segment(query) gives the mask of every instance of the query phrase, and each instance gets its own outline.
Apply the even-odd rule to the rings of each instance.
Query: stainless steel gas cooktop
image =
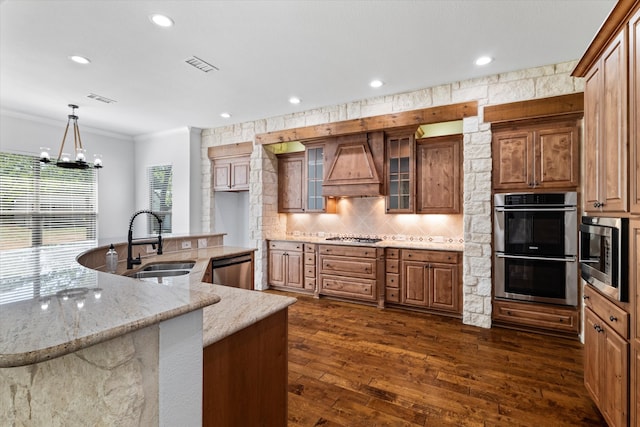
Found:
[[[344,236],[346,237],[331,237],[326,239],[326,240],[331,241],[350,242],[361,243],[376,243],[381,241],[383,240],[379,238],[357,237],[348,237]]]

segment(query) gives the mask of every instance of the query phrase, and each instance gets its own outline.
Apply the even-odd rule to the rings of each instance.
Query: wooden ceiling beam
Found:
[[[584,92],[571,94],[509,103],[489,106],[484,106],[484,116],[483,118],[485,123],[499,123],[509,121],[561,115],[573,113],[579,113],[583,112],[584,106]]]
[[[367,132],[385,130],[413,125],[419,125],[460,120],[466,117],[477,116],[478,106],[477,101],[462,103],[384,115],[363,118],[304,127],[264,133],[256,135],[256,144],[262,145],[286,142],[311,140],[325,137],[346,135]]]

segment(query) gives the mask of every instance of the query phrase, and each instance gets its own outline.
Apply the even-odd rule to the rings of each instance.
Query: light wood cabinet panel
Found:
[[[216,160],[213,163],[214,191],[245,191],[249,190],[249,179],[250,161],[248,156],[244,157]]]
[[[499,190],[562,189],[575,189],[579,181],[579,129],[576,122],[571,120],[559,121],[545,121],[537,120],[508,126],[504,124],[496,126],[493,133],[492,148],[494,174],[493,183],[494,189]]]
[[[300,289],[304,288],[305,282],[304,277],[303,256],[302,243],[290,242],[271,241],[268,245],[269,248],[268,273],[269,286],[278,287]]]
[[[626,29],[619,33],[604,52],[598,62],[590,69],[585,78],[585,150],[586,170],[584,188],[585,212],[628,212],[627,189],[627,50]]]
[[[630,229],[629,244],[630,248],[629,255],[629,283],[631,287],[628,292],[632,296],[631,300],[632,326],[632,337],[631,341],[632,349],[632,361],[630,377],[631,402],[636,402],[635,407],[631,406],[631,416],[636,426],[640,425],[640,218],[636,218],[629,221],[629,231]]]
[[[597,330],[594,326],[598,324],[598,317],[590,310],[585,308],[584,349],[584,383],[585,387],[598,407],[600,404],[600,400],[601,396],[600,392],[601,372],[601,355],[602,349],[600,343],[600,336]]]
[[[628,412],[629,398],[628,389],[629,367],[629,343],[614,332],[606,330],[603,333],[604,338],[603,343],[604,353],[603,351],[604,360],[601,362],[604,366],[602,395],[604,396],[603,403],[600,408],[603,416],[608,422],[610,427],[621,426],[626,426],[628,419]]]
[[[431,264],[430,267],[431,280],[429,286],[429,307],[431,308],[449,311],[456,311],[459,305],[458,300],[458,269],[449,265]]]
[[[629,101],[630,109],[629,114],[630,152],[630,211],[640,215],[640,10],[637,10],[630,20],[629,27],[629,57],[630,61],[629,68]]]
[[[462,165],[461,142],[461,135],[436,138],[429,138],[429,141],[419,140],[416,147],[417,168],[417,213],[449,213],[453,214],[461,212],[461,172]]]
[[[326,166],[324,157],[324,151],[325,143],[315,143],[313,144],[305,144],[305,189],[304,193],[305,201],[305,212],[313,212],[336,213],[336,200],[334,197],[328,198],[323,196],[323,186]]]
[[[279,156],[278,163],[278,212],[283,213],[305,212],[304,189],[304,152],[285,155]]]
[[[429,303],[429,276],[428,265],[420,262],[415,262],[403,261],[403,269],[404,277],[402,289],[402,303],[427,307]]]

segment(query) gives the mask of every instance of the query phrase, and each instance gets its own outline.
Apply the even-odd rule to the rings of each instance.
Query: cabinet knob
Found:
[[[595,207],[593,208],[598,208],[603,206],[604,204],[604,203],[597,201],[595,202],[594,202],[593,206]]]
[[[583,297],[583,301],[584,299],[585,301],[589,299],[590,297],[588,295],[584,295]]]
[[[610,315],[609,320],[613,322],[616,321],[617,321],[617,317],[616,317],[612,315]]]

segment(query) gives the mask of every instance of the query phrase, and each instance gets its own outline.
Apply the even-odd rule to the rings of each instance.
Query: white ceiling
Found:
[[[187,126],[210,128],[438,85],[497,73],[579,59],[615,3],[611,0],[451,0],[217,1],[68,1],[4,0],[0,6],[0,105],[3,110],[65,121],[69,102],[79,105],[78,115],[81,128],[87,126],[124,135],[140,135]],[[183,62],[192,54],[220,68],[206,74]],[[151,24],[149,14],[161,12],[172,17],[176,26],[165,30]],[[479,55],[491,55],[496,61],[483,68],[473,63]],[[69,61],[69,55],[84,55],[93,61],[85,67]],[[90,92],[118,101],[110,105],[86,97]],[[374,90],[367,85],[372,78],[382,79],[386,85]],[[288,103],[289,96],[303,98],[297,107]],[[224,110],[233,113],[231,120],[219,117]]]

